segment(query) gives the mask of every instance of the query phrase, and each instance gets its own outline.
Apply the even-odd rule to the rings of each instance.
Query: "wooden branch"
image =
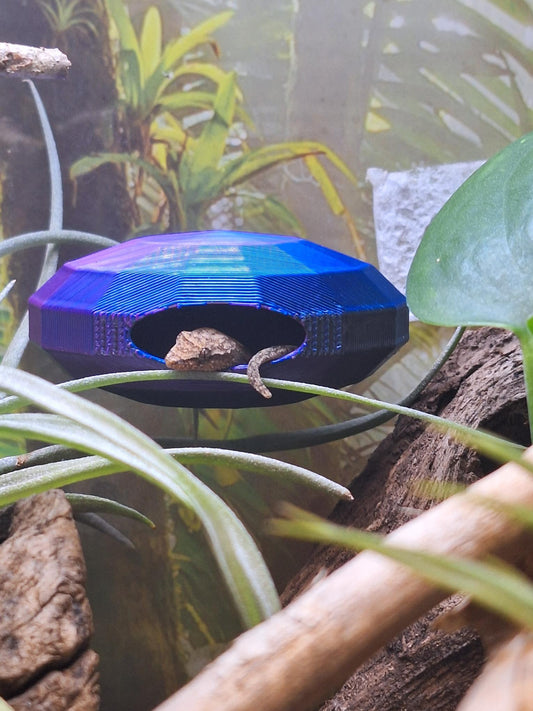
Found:
[[[356,668],[398,633],[447,595],[406,568],[372,552],[363,552],[297,598],[278,614],[238,638],[230,648],[180,691],[158,707],[156,711],[255,711],[284,711],[313,709],[341,685]],[[393,532],[387,539],[393,544],[444,554],[480,558],[489,553],[500,553],[507,547],[520,544],[523,534],[519,526],[497,511],[475,502],[473,496],[489,497],[505,503],[533,506],[533,478],[516,465],[509,463],[469,488],[469,492],[451,498]],[[533,448],[528,451],[529,459],[533,460]]]
[[[458,707],[456,711],[484,711],[488,709],[498,709],[498,711],[513,711],[530,708],[533,697],[533,635],[529,632],[523,631],[518,633],[498,646],[480,676],[476,680]]]
[[[68,57],[58,49],[36,47],[0,42],[0,76],[11,77],[19,79],[52,79],[65,78],[71,66]]]

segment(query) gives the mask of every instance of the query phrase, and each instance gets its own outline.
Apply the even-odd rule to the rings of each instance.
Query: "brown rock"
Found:
[[[55,490],[22,500],[2,513],[2,522],[6,537],[0,545],[0,695],[8,698],[25,691],[18,699],[29,698],[40,689],[47,689],[45,695],[60,696],[59,687],[64,683],[64,697],[74,699],[84,694],[94,697],[96,656],[93,652],[84,654],[93,630],[91,610],[85,592],[85,563],[70,507],[63,492]],[[65,706],[43,703],[20,705],[15,708],[57,709],[70,708],[98,709],[98,704],[76,706],[71,702]],[[74,682],[79,685],[84,678],[89,685],[85,691],[80,687],[74,690]]]

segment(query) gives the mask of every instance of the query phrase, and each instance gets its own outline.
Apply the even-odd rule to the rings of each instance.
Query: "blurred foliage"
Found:
[[[364,28],[363,64],[358,71],[359,92],[367,109],[359,128],[362,156],[372,164],[392,169],[410,167],[416,162],[435,163],[480,159],[489,155],[533,128],[531,52],[525,29],[533,23],[533,7],[526,1],[490,0],[457,0],[446,5],[438,0],[396,0],[388,3],[368,2],[360,13]]]
[[[85,0],[35,0],[52,32],[50,40],[51,45],[60,44],[64,47],[68,46],[69,41],[74,41],[84,34],[98,36],[103,8],[98,2],[94,8],[88,7]]]
[[[324,145],[310,141],[286,142],[249,149],[246,138],[250,122],[242,108],[243,97],[234,72],[224,72],[212,61],[205,61],[205,46],[216,60],[219,51],[210,34],[231,19],[231,12],[219,13],[163,46],[161,16],[157,8],[152,6],[146,11],[138,37],[122,0],[106,0],[118,32],[120,80],[126,130],[129,137],[127,152],[101,154],[80,159],[71,167],[71,177],[79,177],[106,163],[122,164],[134,172],[133,195],[137,211],[137,232],[158,230],[187,231],[208,228],[213,217],[208,211],[220,203],[222,211],[234,213],[234,223],[227,226],[262,232],[276,232],[303,235],[303,230],[297,218],[278,198],[265,194],[254,186],[253,179],[261,173],[294,160],[303,160],[309,173],[319,186],[326,202],[333,214],[344,219],[359,255],[365,254],[353,220],[328,172],[317,157],[325,158],[357,187],[357,180],[339,157]],[[160,191],[154,193],[154,183]]]

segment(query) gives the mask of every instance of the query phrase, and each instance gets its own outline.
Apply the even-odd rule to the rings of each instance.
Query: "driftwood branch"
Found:
[[[66,55],[58,49],[37,47],[0,42],[0,76],[22,79],[60,79],[66,77],[71,66],[70,62]]]
[[[158,707],[157,711],[256,711],[283,711],[313,709],[344,682],[353,671],[389,640],[447,595],[407,569],[372,552],[363,552],[297,598],[282,611],[264,623],[240,636],[229,649],[179,692]],[[441,554],[481,558],[488,554],[499,554],[520,543],[523,531],[498,511],[479,504],[474,497],[488,497],[504,503],[533,506],[533,478],[516,465],[508,464],[472,486],[467,493],[455,496],[398,529],[387,538],[391,543]],[[527,455],[533,459],[533,448]]]

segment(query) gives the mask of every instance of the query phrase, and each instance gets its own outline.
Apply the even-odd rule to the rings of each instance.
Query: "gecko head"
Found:
[[[267,347],[284,343],[293,343],[300,347],[306,340],[306,332],[299,320],[271,309],[231,304],[204,304],[169,308],[146,315],[133,324],[131,331],[132,344],[144,354],[160,360],[167,360],[172,350],[178,366],[168,366],[177,369],[194,369],[209,370],[208,363],[212,362],[214,371],[222,368],[217,360],[229,362],[222,369],[239,365],[245,367],[252,355]],[[207,367],[191,368],[191,363],[195,366],[205,363]]]

